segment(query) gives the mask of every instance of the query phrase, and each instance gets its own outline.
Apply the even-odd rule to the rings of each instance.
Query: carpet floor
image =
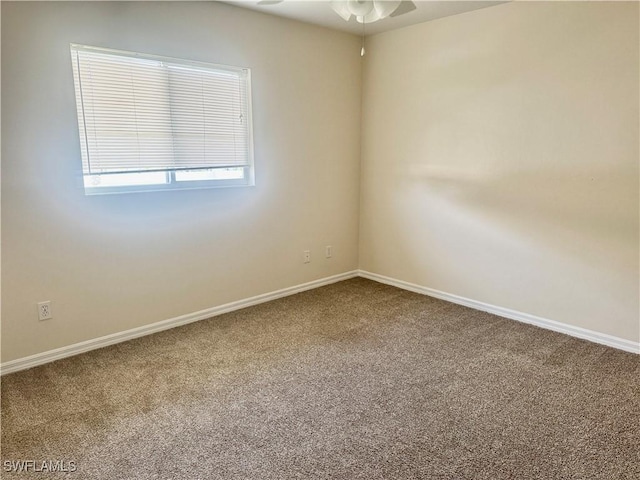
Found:
[[[2,478],[159,479],[640,479],[640,356],[580,340],[371,281],[356,278],[2,377]],[[75,473],[7,473],[8,461],[75,462]]]

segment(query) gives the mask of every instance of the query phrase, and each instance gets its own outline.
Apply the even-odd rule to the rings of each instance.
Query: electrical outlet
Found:
[[[331,258],[332,256],[332,246],[327,244],[325,252],[325,257],[327,258]]]
[[[52,317],[51,301],[46,301],[44,302],[40,302],[37,304],[38,308],[38,317],[40,321],[45,320],[51,319]]]
[[[309,250],[305,250],[304,252],[303,250],[303,262],[306,263],[310,263],[311,261],[311,257],[310,252]]]

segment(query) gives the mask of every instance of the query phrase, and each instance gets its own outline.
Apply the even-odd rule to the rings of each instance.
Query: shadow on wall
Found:
[[[637,203],[638,187],[638,168],[630,169],[626,172],[590,168],[583,171],[567,170],[558,170],[554,172],[519,171],[508,174],[486,175],[482,172],[464,168],[430,165],[421,165],[410,172],[411,181],[418,182],[433,195],[473,210],[477,210],[509,225],[520,225],[530,234],[550,231],[592,242],[605,242],[623,252],[627,249],[637,257],[639,232],[638,209],[628,208]],[[571,244],[571,251],[577,245]]]
[[[495,286],[499,285],[505,300],[501,305],[508,308],[523,309],[515,305],[509,305],[507,292],[527,288],[530,301],[539,304],[547,301],[547,296],[583,298],[585,310],[589,308],[590,299],[584,298],[585,292],[593,291],[617,304],[619,312],[609,311],[610,316],[628,313],[639,300],[632,290],[637,288],[639,252],[639,232],[637,204],[638,172],[633,166],[629,171],[600,169],[541,171],[521,171],[489,175],[469,167],[463,168],[415,164],[405,172],[394,172],[402,193],[386,200],[378,197],[375,209],[389,209],[397,214],[384,216],[394,225],[385,224],[385,230],[397,232],[390,244],[373,235],[370,261],[374,267],[381,261],[375,252],[385,252],[393,257],[387,265],[403,265],[401,278],[482,301],[497,302]],[[544,311],[530,313],[544,315]]]

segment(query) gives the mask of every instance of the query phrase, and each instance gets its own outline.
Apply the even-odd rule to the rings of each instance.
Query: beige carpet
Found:
[[[354,279],[3,377],[2,382],[2,467],[7,460],[74,461],[78,470],[65,478],[92,479],[552,479],[640,479],[640,357],[362,279]],[[29,478],[62,478],[66,475],[38,473]],[[2,478],[23,477],[3,471]]]

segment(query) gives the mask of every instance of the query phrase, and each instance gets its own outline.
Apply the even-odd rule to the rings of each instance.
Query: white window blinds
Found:
[[[71,46],[84,175],[99,175],[120,173],[243,167],[250,167],[252,162],[250,102],[250,69],[207,64],[77,45]]]

